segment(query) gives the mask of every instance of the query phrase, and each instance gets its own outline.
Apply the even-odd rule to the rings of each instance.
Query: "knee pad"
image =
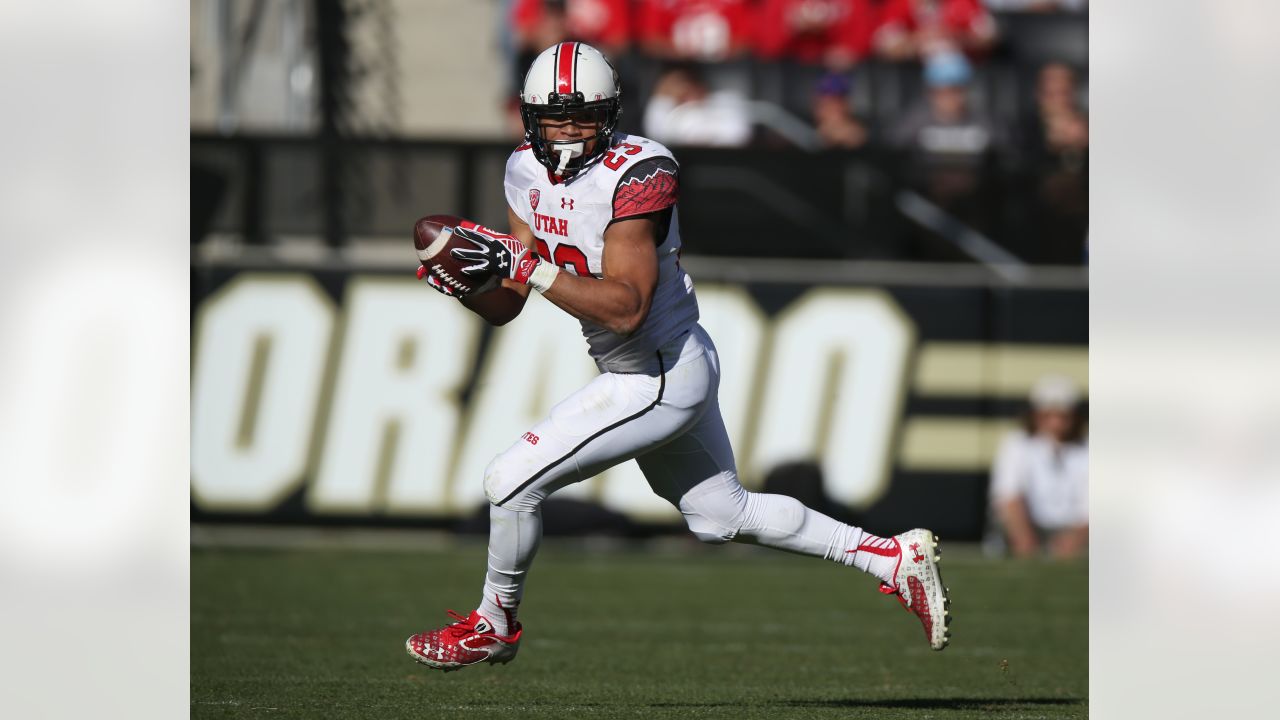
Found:
[[[737,481],[736,476],[731,473],[721,473],[686,492],[677,503],[691,532],[701,541],[713,544],[721,544],[734,540],[743,524],[747,506],[746,499],[748,494]]]
[[[723,544],[733,540],[737,533],[736,528],[717,523],[700,515],[688,515],[685,520],[690,530],[700,541],[711,544]]]
[[[499,455],[488,464],[484,472],[483,485],[486,496],[492,505],[518,510],[524,508],[512,507],[519,503],[520,495],[510,498],[506,503],[499,505],[502,500],[523,482],[524,478],[514,477],[512,473],[508,470],[509,464],[503,461],[503,456]]]
[[[497,500],[501,499],[500,492],[500,472],[498,458],[496,457],[489,462],[485,469],[483,479],[483,489],[490,503],[497,506]]]

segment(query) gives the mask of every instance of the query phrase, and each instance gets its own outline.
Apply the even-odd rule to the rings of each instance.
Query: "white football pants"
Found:
[[[550,415],[490,463],[484,475],[484,489],[492,505],[488,570],[481,613],[500,623],[499,607],[513,614],[522,594],[524,581],[541,536],[540,502],[560,488],[592,476],[634,457],[654,492],[678,507],[691,531],[704,542],[746,541],[849,564],[863,532],[811,510],[791,497],[747,492],[738,481],[733,455],[718,405],[719,361],[714,345],[702,327],[696,325],[687,333],[658,351],[653,374],[604,373],[551,409]]]

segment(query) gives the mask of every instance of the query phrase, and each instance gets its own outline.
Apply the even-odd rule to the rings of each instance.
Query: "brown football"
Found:
[[[451,215],[439,214],[422,217],[414,224],[414,242],[418,258],[424,267],[442,283],[452,288],[460,295],[467,295],[491,289],[499,284],[499,280],[493,277],[481,279],[471,277],[461,273],[461,266],[451,255],[449,251],[461,247],[470,247],[463,241],[453,236],[453,229],[460,225],[467,227],[475,224]]]

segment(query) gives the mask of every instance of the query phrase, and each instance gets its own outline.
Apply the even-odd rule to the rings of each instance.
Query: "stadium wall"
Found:
[[[202,259],[193,264],[192,511],[193,521],[458,526],[483,509],[482,472],[487,461],[595,372],[575,320],[535,295],[518,321],[497,329],[417,283],[408,270],[327,260],[293,261]],[[1014,427],[1030,384],[1044,372],[1066,373],[1087,387],[1087,290],[1081,269],[1040,270],[1015,283],[975,267],[855,262],[758,261],[692,257],[684,261],[696,281],[703,320],[723,356],[721,401],[745,485],[793,494],[877,531],[924,524],[955,539],[979,539],[984,529],[988,464],[1001,435]],[[559,493],[555,498],[615,514],[638,528],[680,528],[677,513],[649,491],[633,461]]]
[[[1028,265],[1081,265],[1088,221],[1082,205],[1067,213],[1045,206],[1044,177],[1016,167],[1016,157],[992,155],[979,167],[914,169],[910,155],[881,149],[816,153],[783,148],[744,152],[739,149],[683,147],[676,150],[680,165],[680,227],[686,254],[699,255],[948,262],[973,262],[979,258],[954,237],[957,228],[969,228]],[[317,138],[247,135],[228,136],[192,135],[192,244],[223,236],[248,245],[269,246],[294,239],[321,237],[332,247],[362,245],[379,238],[403,238],[419,217],[444,211],[500,229],[507,221],[502,172],[515,144],[360,138],[345,138],[329,143]],[[929,228],[899,209],[924,199],[935,206]],[[933,193],[963,175],[973,191],[948,199]],[[1067,185],[1073,198],[1086,197],[1085,174],[1074,174]],[[938,222],[951,228],[940,233]]]

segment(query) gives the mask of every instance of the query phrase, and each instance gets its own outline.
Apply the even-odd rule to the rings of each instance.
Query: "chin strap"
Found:
[[[585,142],[579,141],[571,143],[555,143],[553,147],[560,153],[560,157],[556,172],[557,176],[563,174],[570,160],[583,154]]]

